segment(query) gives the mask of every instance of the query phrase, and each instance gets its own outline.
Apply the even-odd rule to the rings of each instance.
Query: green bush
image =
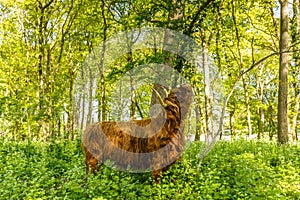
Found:
[[[77,140],[70,142],[66,141],[62,142],[53,141],[49,143],[25,142],[0,142],[0,199],[94,199],[98,200],[107,199],[159,199],[300,199],[300,144],[278,146],[276,143],[238,140],[233,142],[218,142],[204,158],[200,166],[198,164],[200,158],[206,147],[204,143],[196,142],[188,146],[182,158],[163,175],[160,184],[155,184],[151,178],[151,173],[137,174],[122,172],[103,166],[97,176],[90,175],[87,181],[85,177],[84,157],[81,147],[81,141]]]

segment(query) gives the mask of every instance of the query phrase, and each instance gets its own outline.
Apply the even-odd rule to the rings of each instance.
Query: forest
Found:
[[[0,0],[0,169],[0,199],[195,199],[300,199],[300,34],[300,0],[131,0],[127,1],[115,0]],[[192,89],[193,95],[183,97],[192,101],[186,114],[182,130],[186,141],[184,153],[160,178],[159,183],[153,182],[150,171],[143,173],[129,173],[107,165],[102,166],[97,175],[85,176],[83,132],[88,125],[98,122],[107,122],[145,120],[161,113],[164,98],[184,83]]]

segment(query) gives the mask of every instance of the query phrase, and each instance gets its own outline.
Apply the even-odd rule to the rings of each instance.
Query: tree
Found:
[[[156,94],[151,91],[152,86],[144,86],[143,90],[139,84],[143,78],[130,77],[129,84],[116,85],[126,73],[140,65],[147,65],[157,63],[170,66],[190,81],[195,93],[195,104],[189,120],[193,125],[189,130],[199,138],[201,134],[215,132],[216,110],[216,102],[220,94],[216,89],[215,75],[222,79],[222,92],[227,94],[220,130],[231,129],[234,134],[257,134],[262,137],[268,132],[271,137],[276,131],[276,123],[278,119],[278,140],[282,143],[288,142],[287,131],[295,138],[298,127],[300,102],[299,77],[299,0],[293,0],[293,17],[290,22],[291,44],[288,48],[289,34],[287,0],[280,0],[281,20],[274,10],[278,1],[197,0],[191,1],[173,0],[163,1],[141,0],[133,1],[107,0],[66,0],[62,1],[46,0],[6,1],[0,0],[0,132],[7,132],[16,139],[34,138],[41,140],[52,138],[76,138],[76,131],[83,129],[87,123],[94,123],[98,112],[98,121],[127,119],[123,112],[130,112],[131,118],[146,117],[150,105],[158,102]],[[131,30],[142,27],[160,27],[183,33],[192,38],[198,46],[204,47],[198,55],[204,67],[203,73],[191,62],[168,50],[174,48],[185,54],[185,45],[175,47],[177,38],[171,32],[165,31],[166,34],[153,33],[154,48],[136,50],[135,46],[138,42],[136,35],[130,35]],[[127,52],[112,63],[107,62],[110,58],[110,37],[121,31],[128,31],[127,46],[117,45],[112,53],[116,54],[126,48]],[[167,75],[172,81],[165,83],[168,88],[181,83],[183,79],[173,73]],[[85,62],[95,52],[96,61],[87,66]],[[165,92],[159,85],[155,85],[156,90],[163,96]],[[293,51],[289,67],[288,51]],[[277,67],[280,60],[280,73],[274,72]],[[208,68],[213,63],[217,73]],[[114,95],[114,86],[119,87]],[[282,27],[279,32],[279,21]],[[123,89],[130,88],[129,92]],[[118,98],[113,100],[115,94]]]
[[[300,39],[299,34],[300,34],[299,13],[299,9],[300,9],[299,5],[299,0],[294,0],[293,3],[293,17],[291,20],[291,42],[292,42],[291,46],[293,51],[293,55],[292,60],[289,71],[290,77],[289,81],[291,89],[290,91],[289,106],[289,114],[290,124],[289,131],[292,136],[293,140],[298,139],[296,130],[297,126],[297,122],[299,114],[300,104],[300,85],[299,81],[300,67],[299,69],[300,63],[300,56],[298,48],[297,50],[299,43]]]
[[[279,83],[278,106],[278,139],[279,143],[283,144],[288,142],[288,112],[287,114],[288,108],[288,74],[289,56],[288,52],[289,38],[289,23],[288,4],[288,0],[280,0],[280,7],[281,5],[280,14],[280,41],[279,46],[280,52],[280,56],[279,79]]]

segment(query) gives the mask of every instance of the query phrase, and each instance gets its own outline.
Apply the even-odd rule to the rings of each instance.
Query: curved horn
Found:
[[[160,103],[162,107],[166,108],[167,106],[167,105],[163,100],[158,92],[158,91],[153,88],[152,89],[156,94]]]
[[[168,92],[167,88],[166,87],[159,84],[156,84],[157,86],[163,89],[165,97],[166,96],[167,97],[169,93]]]

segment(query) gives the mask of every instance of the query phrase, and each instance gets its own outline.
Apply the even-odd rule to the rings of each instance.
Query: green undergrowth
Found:
[[[300,199],[300,144],[278,146],[276,143],[248,141],[241,140],[232,142],[217,142],[199,165],[199,159],[206,145],[198,142],[188,145],[183,157],[164,174],[159,185],[152,182],[151,173],[137,174],[122,172],[103,166],[97,176],[90,175],[85,181],[85,171],[84,160],[80,141],[43,143],[29,142],[6,142],[2,140],[0,144],[0,199],[94,199],[98,200],[105,199],[277,199]]]

